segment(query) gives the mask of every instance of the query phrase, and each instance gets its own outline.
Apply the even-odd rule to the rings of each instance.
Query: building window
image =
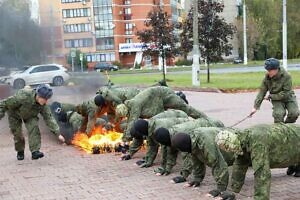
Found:
[[[93,46],[93,42],[92,38],[85,38],[81,39],[78,39],[64,40],[65,48],[70,48],[85,47],[91,47]]]
[[[91,32],[91,24],[87,23],[82,23],[84,24],[68,24],[63,26],[64,30],[64,33],[71,33],[86,32]]]
[[[125,8],[124,11],[125,14],[131,14],[131,8]]]
[[[88,8],[83,8],[79,9],[64,9],[62,10],[63,18],[68,18],[83,17],[87,17],[91,16],[90,9]]]
[[[124,5],[130,5],[131,4],[131,0],[124,0]]]
[[[92,54],[90,54],[86,55],[87,61],[88,62],[111,62],[115,61],[115,54],[114,52],[110,52],[108,53]]]
[[[133,28],[133,24],[131,23],[125,23],[125,35],[132,35],[133,31],[132,32]]]
[[[114,49],[114,39],[112,38],[96,38],[96,50],[110,50]]]
[[[95,23],[94,22],[95,28],[95,34],[96,38],[104,38],[113,37],[113,31],[114,25],[112,19],[113,21],[112,8],[112,1],[110,0],[94,0],[93,3],[93,7]]]
[[[125,43],[133,43],[133,39],[131,38],[125,38]]]
[[[91,0],[61,0],[61,3],[72,3],[81,2],[86,3],[84,2],[88,2]]]
[[[94,0],[93,2],[94,6],[111,5],[112,4],[112,0]]]
[[[61,3],[71,3],[78,2],[82,2],[82,0],[61,0]]]

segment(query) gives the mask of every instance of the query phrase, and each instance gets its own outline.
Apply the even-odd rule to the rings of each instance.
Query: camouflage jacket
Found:
[[[102,95],[104,99],[108,102],[111,102],[115,108],[118,105],[123,103],[127,100],[131,99],[137,95],[138,93],[139,95],[140,90],[136,88],[116,88],[102,87],[98,90],[97,94],[98,94]]]
[[[151,119],[166,118],[188,118],[188,116],[184,111],[173,109],[169,109],[156,115],[151,118]]]
[[[72,111],[76,111],[76,105],[68,103],[61,103],[61,111],[64,112]]]
[[[221,121],[210,118],[206,119],[200,118],[199,119],[191,120],[172,126],[169,130],[171,136],[175,135],[177,133],[181,132],[188,133],[199,127],[224,127],[224,125]],[[164,169],[165,167],[167,171],[171,171],[171,169],[175,166],[177,157],[178,151],[177,151],[173,149],[173,151],[170,147],[164,146],[162,148],[162,158],[161,164]]]
[[[234,155],[231,153],[221,152],[215,142],[215,137],[218,132],[224,128],[208,127],[203,127],[194,130],[190,134],[192,142],[192,158],[194,169],[194,179],[200,178],[196,176],[201,174],[205,173],[205,167],[206,165],[212,168],[212,174],[217,184],[217,188],[222,191],[226,190],[228,183],[229,175],[227,162],[231,164],[234,159]]]
[[[129,135],[129,132],[132,126],[134,121],[138,118],[149,118],[165,110],[170,109],[177,109],[182,110],[192,117],[195,118],[207,117],[203,112],[198,111],[185,103],[181,98],[177,96],[173,90],[167,87],[161,86],[151,87],[144,90],[137,95],[132,99],[128,101],[125,101],[125,105],[127,106],[129,111],[128,116],[128,124],[127,128],[125,132],[125,137]]]
[[[46,123],[50,130],[52,132],[56,135],[59,135],[59,127],[56,121],[52,115],[50,109],[48,105],[41,105],[36,102],[36,94],[35,90],[21,89],[23,90],[19,90],[16,94],[5,99],[0,102],[0,115],[4,116],[4,113],[7,112],[7,114],[21,119],[25,122],[30,119],[34,117],[38,117],[38,114],[41,114]]]
[[[69,111],[67,113],[67,120],[71,125],[74,131],[76,131],[76,132],[80,130],[83,124],[83,119],[82,115],[78,114],[77,112]]]
[[[164,107],[163,102],[161,99],[163,94],[161,93],[159,89],[158,90],[154,89],[153,88],[158,88],[156,87],[145,89],[133,98],[124,102],[128,109],[128,114],[127,116],[128,120],[128,124],[126,129],[124,135],[125,140],[128,140],[130,137],[130,129],[132,128],[134,121],[138,119],[139,118],[150,118],[164,111]],[[159,87],[162,88],[167,88],[165,87]]]
[[[270,168],[284,168],[294,164],[300,163],[300,148],[295,148],[300,146],[300,126],[293,124],[276,123],[271,125],[257,125],[242,131],[236,131],[240,139],[243,151],[243,155],[238,155],[233,165],[232,180],[232,188],[235,192],[239,192],[244,182],[246,172],[249,164],[252,164],[255,178],[254,199],[269,199],[270,197],[271,173]]]
[[[105,112],[103,108],[96,106],[93,99],[92,100],[86,101],[81,104],[77,105],[77,112],[83,116],[84,117],[83,126],[84,128],[86,123],[86,130],[81,130],[82,132],[86,132],[89,136],[95,125],[96,119],[97,118],[101,116],[106,113]]]
[[[267,92],[269,91],[272,101],[280,101],[287,102],[295,99],[295,94],[293,90],[292,89],[292,80],[290,75],[286,72],[284,68],[280,67],[278,74],[271,78],[267,75],[265,75],[265,77],[262,82],[260,88],[260,90],[255,100],[254,107],[257,109],[259,109],[262,102]]]
[[[152,119],[153,118],[149,119],[148,132],[148,136],[146,137],[147,143],[147,151],[145,159],[146,163],[147,163],[150,165],[152,165],[157,155],[159,145],[152,137],[153,134],[155,130],[162,127],[167,128],[168,128],[176,124],[185,122],[189,120],[188,118],[162,118]],[[138,149],[134,146],[129,149],[129,154],[132,156]]]

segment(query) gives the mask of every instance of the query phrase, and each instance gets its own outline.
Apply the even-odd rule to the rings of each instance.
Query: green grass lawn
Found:
[[[210,66],[211,69],[224,68],[228,68],[245,67],[263,66],[265,61],[249,61],[247,65],[240,64],[226,63],[212,63]],[[112,72],[109,73],[112,74],[127,74],[146,73],[159,72],[159,70],[157,69],[144,69],[140,70],[140,69],[137,70],[121,69],[120,70]],[[182,71],[191,71],[192,67],[193,66],[171,66],[173,67],[169,67],[168,70],[169,72]],[[300,59],[289,59],[288,62],[288,64],[300,63]],[[206,68],[202,63],[200,66],[201,69],[206,69]]]
[[[264,72],[256,72],[254,73],[240,73],[218,74],[211,74],[210,79],[210,83],[207,83],[207,77],[205,73],[200,75],[201,88],[216,88],[222,90],[251,90],[259,88],[261,82],[264,77]],[[139,86],[150,86],[155,84],[162,79],[162,74],[124,74],[120,75],[112,76],[111,77],[112,82],[119,85],[124,85],[128,86],[132,85]],[[167,73],[166,77],[168,85],[172,87],[193,87],[192,85],[191,74],[176,74],[168,75]],[[290,71],[293,81],[293,87],[300,87],[300,71]]]

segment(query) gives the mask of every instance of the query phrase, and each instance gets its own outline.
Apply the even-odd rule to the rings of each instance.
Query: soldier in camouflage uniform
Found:
[[[59,122],[68,121],[70,120],[66,120],[66,113],[71,113],[75,112],[83,117],[83,119],[80,125],[81,126],[77,125],[74,127],[78,126],[81,127],[78,131],[85,133],[86,133],[89,137],[95,125],[96,119],[97,118],[105,114],[105,110],[104,108],[103,110],[101,106],[98,107],[95,103],[97,101],[104,101],[104,99],[102,98],[97,98],[97,95],[95,98],[81,103],[76,105],[67,103],[53,102],[50,107],[51,107],[52,113],[54,113],[56,120],[61,121]],[[75,118],[78,119],[80,118]],[[77,121],[79,120],[74,120]]]
[[[102,96],[105,100],[107,102],[109,102],[115,107],[120,104],[124,103],[127,100],[131,99],[141,92],[140,91],[140,90],[136,88],[117,88],[101,87],[97,92],[96,94],[98,94]]]
[[[273,113],[274,123],[282,122],[289,123],[294,123],[297,119],[300,113],[294,91],[292,89],[292,79],[290,75],[286,72],[284,68],[278,66],[280,65],[278,59],[271,58],[266,60],[265,65],[265,69],[268,71],[261,85],[260,90],[256,98],[253,110],[251,111],[250,116],[254,114],[260,107],[261,104],[264,99],[271,101],[273,105]],[[287,171],[288,176],[289,175],[295,174],[299,174],[295,176],[300,176],[300,163],[294,166],[290,166]],[[267,91],[269,91],[269,95],[265,98]],[[287,116],[285,115],[287,110]]]
[[[200,127],[224,127],[224,125],[221,121],[210,118],[204,119],[200,118],[198,119],[192,120],[179,124],[173,126],[168,129],[164,128],[157,129],[153,135],[153,139],[163,145],[161,149],[162,157],[161,166],[155,170],[157,175],[163,175],[163,174],[167,175],[171,173],[172,168],[176,165],[176,161],[178,153],[178,150],[172,148],[170,143],[171,139],[176,133],[185,132],[190,132]],[[176,176],[178,177],[173,178],[173,182],[178,183],[185,182],[187,177],[191,174],[192,170],[192,166],[191,155],[187,153],[181,152],[182,156],[183,164],[182,168],[180,172],[181,176]],[[203,172],[205,173],[205,169]]]
[[[75,133],[81,130],[84,122],[84,117],[76,112],[72,111],[64,112],[62,111],[59,115],[58,120],[61,122],[70,124],[74,133]],[[105,127],[107,123],[107,122],[105,119],[101,118],[97,118],[95,124],[96,127],[99,126]]]
[[[52,132],[57,136],[60,141],[64,142],[64,138],[59,132],[59,128],[56,122],[51,113],[50,108],[46,104],[48,100],[53,95],[52,89],[46,85],[41,85],[34,89],[24,89],[20,90],[14,95],[5,99],[0,102],[0,119],[4,117],[6,111],[8,115],[9,126],[14,137],[15,147],[16,152],[17,151],[17,160],[23,160],[24,158],[25,141],[22,132],[22,121],[24,122],[26,127],[28,131],[28,136],[29,148],[32,153],[32,159],[38,159],[43,157],[44,155],[40,150],[41,144],[41,140],[40,131],[38,125],[38,114],[41,114],[50,130]]]
[[[102,107],[103,112],[106,112],[107,114],[108,119],[112,126],[114,126],[115,130],[120,132],[124,132],[125,127],[126,129],[127,122],[126,124],[127,121],[121,118],[117,117],[116,116],[115,112],[116,108],[116,106],[123,103],[127,100],[131,99],[137,95],[140,91],[139,89],[135,88],[116,88],[108,87],[104,86],[106,87],[101,87],[97,92],[96,94],[98,94],[95,98],[95,103],[98,107]],[[103,98],[103,100],[101,101],[97,101],[96,98]]]
[[[212,174],[217,184],[217,189],[210,191],[208,195],[215,197],[220,195],[221,199],[226,199],[228,200],[235,199],[235,195],[232,193],[226,191],[228,183],[229,178],[228,165],[232,164],[234,160],[234,154],[223,151],[222,153],[218,147],[215,142],[215,138],[218,132],[227,128],[209,127],[200,127],[188,133],[178,133],[173,136],[171,140],[171,146],[183,152],[191,153],[192,157],[193,167],[193,177],[186,186],[199,186],[204,178],[206,165],[212,168]]]
[[[58,114],[61,112],[76,111],[76,105],[74,104],[66,103],[62,103],[55,101],[50,105],[50,107],[52,112]]]
[[[130,130],[135,120],[139,118],[150,118],[155,115],[166,110],[171,108],[181,110],[188,114],[191,118],[207,118],[206,114],[202,112],[197,110],[185,103],[185,101],[175,94],[173,90],[167,87],[161,86],[151,87],[144,90],[137,95],[132,99],[127,101],[123,104],[118,105],[116,111],[117,115],[122,116],[126,116],[128,119],[128,125],[124,134],[123,140],[130,140]]]
[[[129,153],[123,156],[122,155],[122,160],[127,160],[131,158],[141,147],[143,143],[144,137],[146,137],[147,143],[147,152],[144,160],[140,160],[136,163],[142,167],[150,167],[153,163],[157,155],[159,144],[153,140],[152,135],[155,130],[162,127],[168,128],[176,124],[184,122],[189,121],[188,117],[183,111],[175,110],[168,110],[151,118],[147,120],[140,119],[135,122],[133,127],[130,133],[133,138],[133,142],[129,148]]]
[[[232,188],[234,192],[240,192],[241,189],[244,183],[245,177],[249,164],[252,164],[254,176],[254,200],[265,200],[270,199],[271,173],[271,168],[283,168],[300,162],[300,148],[296,148],[300,146],[300,125],[277,123],[272,125],[257,125],[246,129],[242,131],[221,131],[216,137],[216,142],[219,146],[222,149],[229,152],[233,152],[237,155],[233,165],[232,176]]]
[[[273,105],[273,111],[274,123],[282,122],[289,123],[294,123],[297,119],[299,115],[299,110],[295,94],[292,88],[292,80],[290,75],[286,72],[284,68],[279,67],[279,60],[272,58],[266,60],[265,65],[265,69],[268,71],[261,85],[260,90],[256,98],[253,110],[252,110],[250,115],[252,115],[259,109],[261,104],[264,99],[271,101]],[[267,91],[269,91],[269,95],[265,98]],[[286,109],[288,113],[285,121],[284,119],[286,115]]]
[[[76,108],[77,113],[78,113],[83,116],[83,122],[81,127],[80,132],[84,132],[89,136],[91,136],[92,131],[95,126],[96,118],[100,117],[100,116],[104,115],[104,113],[102,107],[98,107],[95,103],[93,98],[92,100],[86,101],[85,101],[82,103],[77,105]]]

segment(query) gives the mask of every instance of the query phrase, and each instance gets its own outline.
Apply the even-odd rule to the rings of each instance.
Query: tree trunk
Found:
[[[210,63],[211,62],[207,61],[207,83],[210,83]]]

